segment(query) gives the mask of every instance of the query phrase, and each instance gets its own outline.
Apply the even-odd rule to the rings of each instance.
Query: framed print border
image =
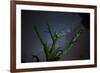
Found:
[[[11,15],[10,13],[11,17],[11,38],[10,36],[11,42],[11,64],[10,62],[11,66],[10,64],[11,68],[11,72],[13,73],[14,72],[22,72],[35,71],[39,71],[52,70],[67,69],[82,68],[96,67],[97,65],[97,7],[92,5],[85,5],[73,4],[69,4],[55,3],[40,2],[26,1],[18,1],[12,0],[11,3]],[[16,30],[16,5],[19,5],[17,4],[22,5],[33,5],[42,6],[57,7],[62,7],[77,8],[92,9],[94,10],[94,64],[79,65],[69,66],[59,66],[47,67],[33,68],[27,68],[17,69],[16,66],[16,33],[17,35]]]

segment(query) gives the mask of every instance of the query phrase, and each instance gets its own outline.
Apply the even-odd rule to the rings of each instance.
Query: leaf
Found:
[[[32,55],[33,58],[37,58],[36,59],[38,63],[40,61],[38,57],[39,56]]]
[[[78,31],[75,35],[74,39],[71,41],[75,42],[77,40],[81,33],[81,29],[80,31]]]
[[[80,35],[82,30],[78,31],[69,43],[68,47],[63,49],[63,54],[60,56],[62,56],[68,52],[73,46],[75,42],[78,38]]]
[[[61,50],[57,50],[56,56],[60,57],[60,55],[64,52]]]

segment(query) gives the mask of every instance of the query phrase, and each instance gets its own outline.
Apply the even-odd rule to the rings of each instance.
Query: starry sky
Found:
[[[46,41],[50,47],[52,43],[52,40],[50,36],[50,33],[48,33],[47,22],[50,26],[51,30],[52,33],[57,32],[57,34],[62,34],[65,36],[59,40],[56,45],[56,47],[63,47],[59,49],[62,49],[68,46],[68,45],[72,38],[78,30],[79,31],[83,26],[84,28],[83,24],[86,24],[86,21],[84,20],[83,22],[83,19],[86,19],[89,21],[89,14],[87,13],[80,13],[64,12],[48,11],[42,11],[26,10],[21,10],[21,62],[23,63],[32,62],[36,62],[35,58],[34,60],[32,56],[33,55],[35,55],[39,57],[40,61],[41,62],[45,62],[46,60],[45,53],[43,49],[43,47],[39,39],[34,31],[34,25],[36,25],[45,43]],[[75,46],[70,49],[68,53],[64,55],[64,57],[59,61],[70,60],[81,60],[80,56],[88,55],[87,56],[87,58],[84,58],[83,56],[82,60],[87,59],[89,59],[90,49],[90,34],[89,30],[85,30],[87,31],[83,31],[80,37],[75,44]],[[84,15],[84,18],[82,18],[82,15]],[[90,25],[89,23],[86,25]]]

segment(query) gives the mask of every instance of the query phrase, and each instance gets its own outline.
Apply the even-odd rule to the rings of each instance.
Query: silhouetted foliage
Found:
[[[41,35],[40,36],[40,31],[39,33],[38,29],[36,25],[34,25],[34,31],[36,34],[38,38],[43,46],[44,52],[45,52],[46,60],[47,61],[56,61],[60,59],[65,55],[63,54],[66,54],[69,50],[70,49],[72,48],[74,44],[77,40],[80,35],[82,30],[81,30],[77,32],[76,33],[75,35],[69,43],[67,47],[62,49],[63,50],[60,50],[57,48],[55,46],[58,40],[62,38],[64,35],[61,35],[57,34],[57,32],[52,33],[51,30],[50,25],[47,23],[49,33],[48,31],[49,35],[50,34],[52,41],[52,45],[50,46],[46,43],[48,42],[44,42]],[[36,61],[40,61],[38,57],[39,56],[33,56],[34,59],[34,57],[38,60]],[[61,33],[60,32],[60,34],[61,34]],[[59,48],[60,48],[60,47],[59,46]]]

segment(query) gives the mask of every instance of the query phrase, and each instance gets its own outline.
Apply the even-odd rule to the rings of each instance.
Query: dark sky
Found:
[[[80,15],[80,13],[62,12],[56,12],[44,11],[22,10],[21,13],[21,42],[22,40],[21,45],[21,54],[22,52],[21,56],[22,62],[31,62],[36,60],[33,60],[32,55],[37,55],[39,57],[40,61],[45,61],[45,56],[44,52],[43,47],[41,44],[41,43],[36,34],[34,31],[33,27],[35,24],[38,28],[38,29],[42,36],[43,40],[49,44],[49,47],[52,43],[52,41],[49,33],[48,32],[47,25],[46,25],[48,22],[52,30],[52,33],[57,32],[58,34],[60,33],[64,34],[64,37],[60,39],[56,45],[56,47],[63,47],[60,49],[62,49],[68,46],[68,44],[77,31],[81,29],[83,27],[82,23],[82,19],[83,19]],[[79,60],[80,54],[89,54],[89,33],[90,35],[89,31],[84,31],[81,36],[76,43],[76,44],[61,60]],[[83,13],[84,15],[88,13]],[[82,13],[81,14],[82,16]]]

